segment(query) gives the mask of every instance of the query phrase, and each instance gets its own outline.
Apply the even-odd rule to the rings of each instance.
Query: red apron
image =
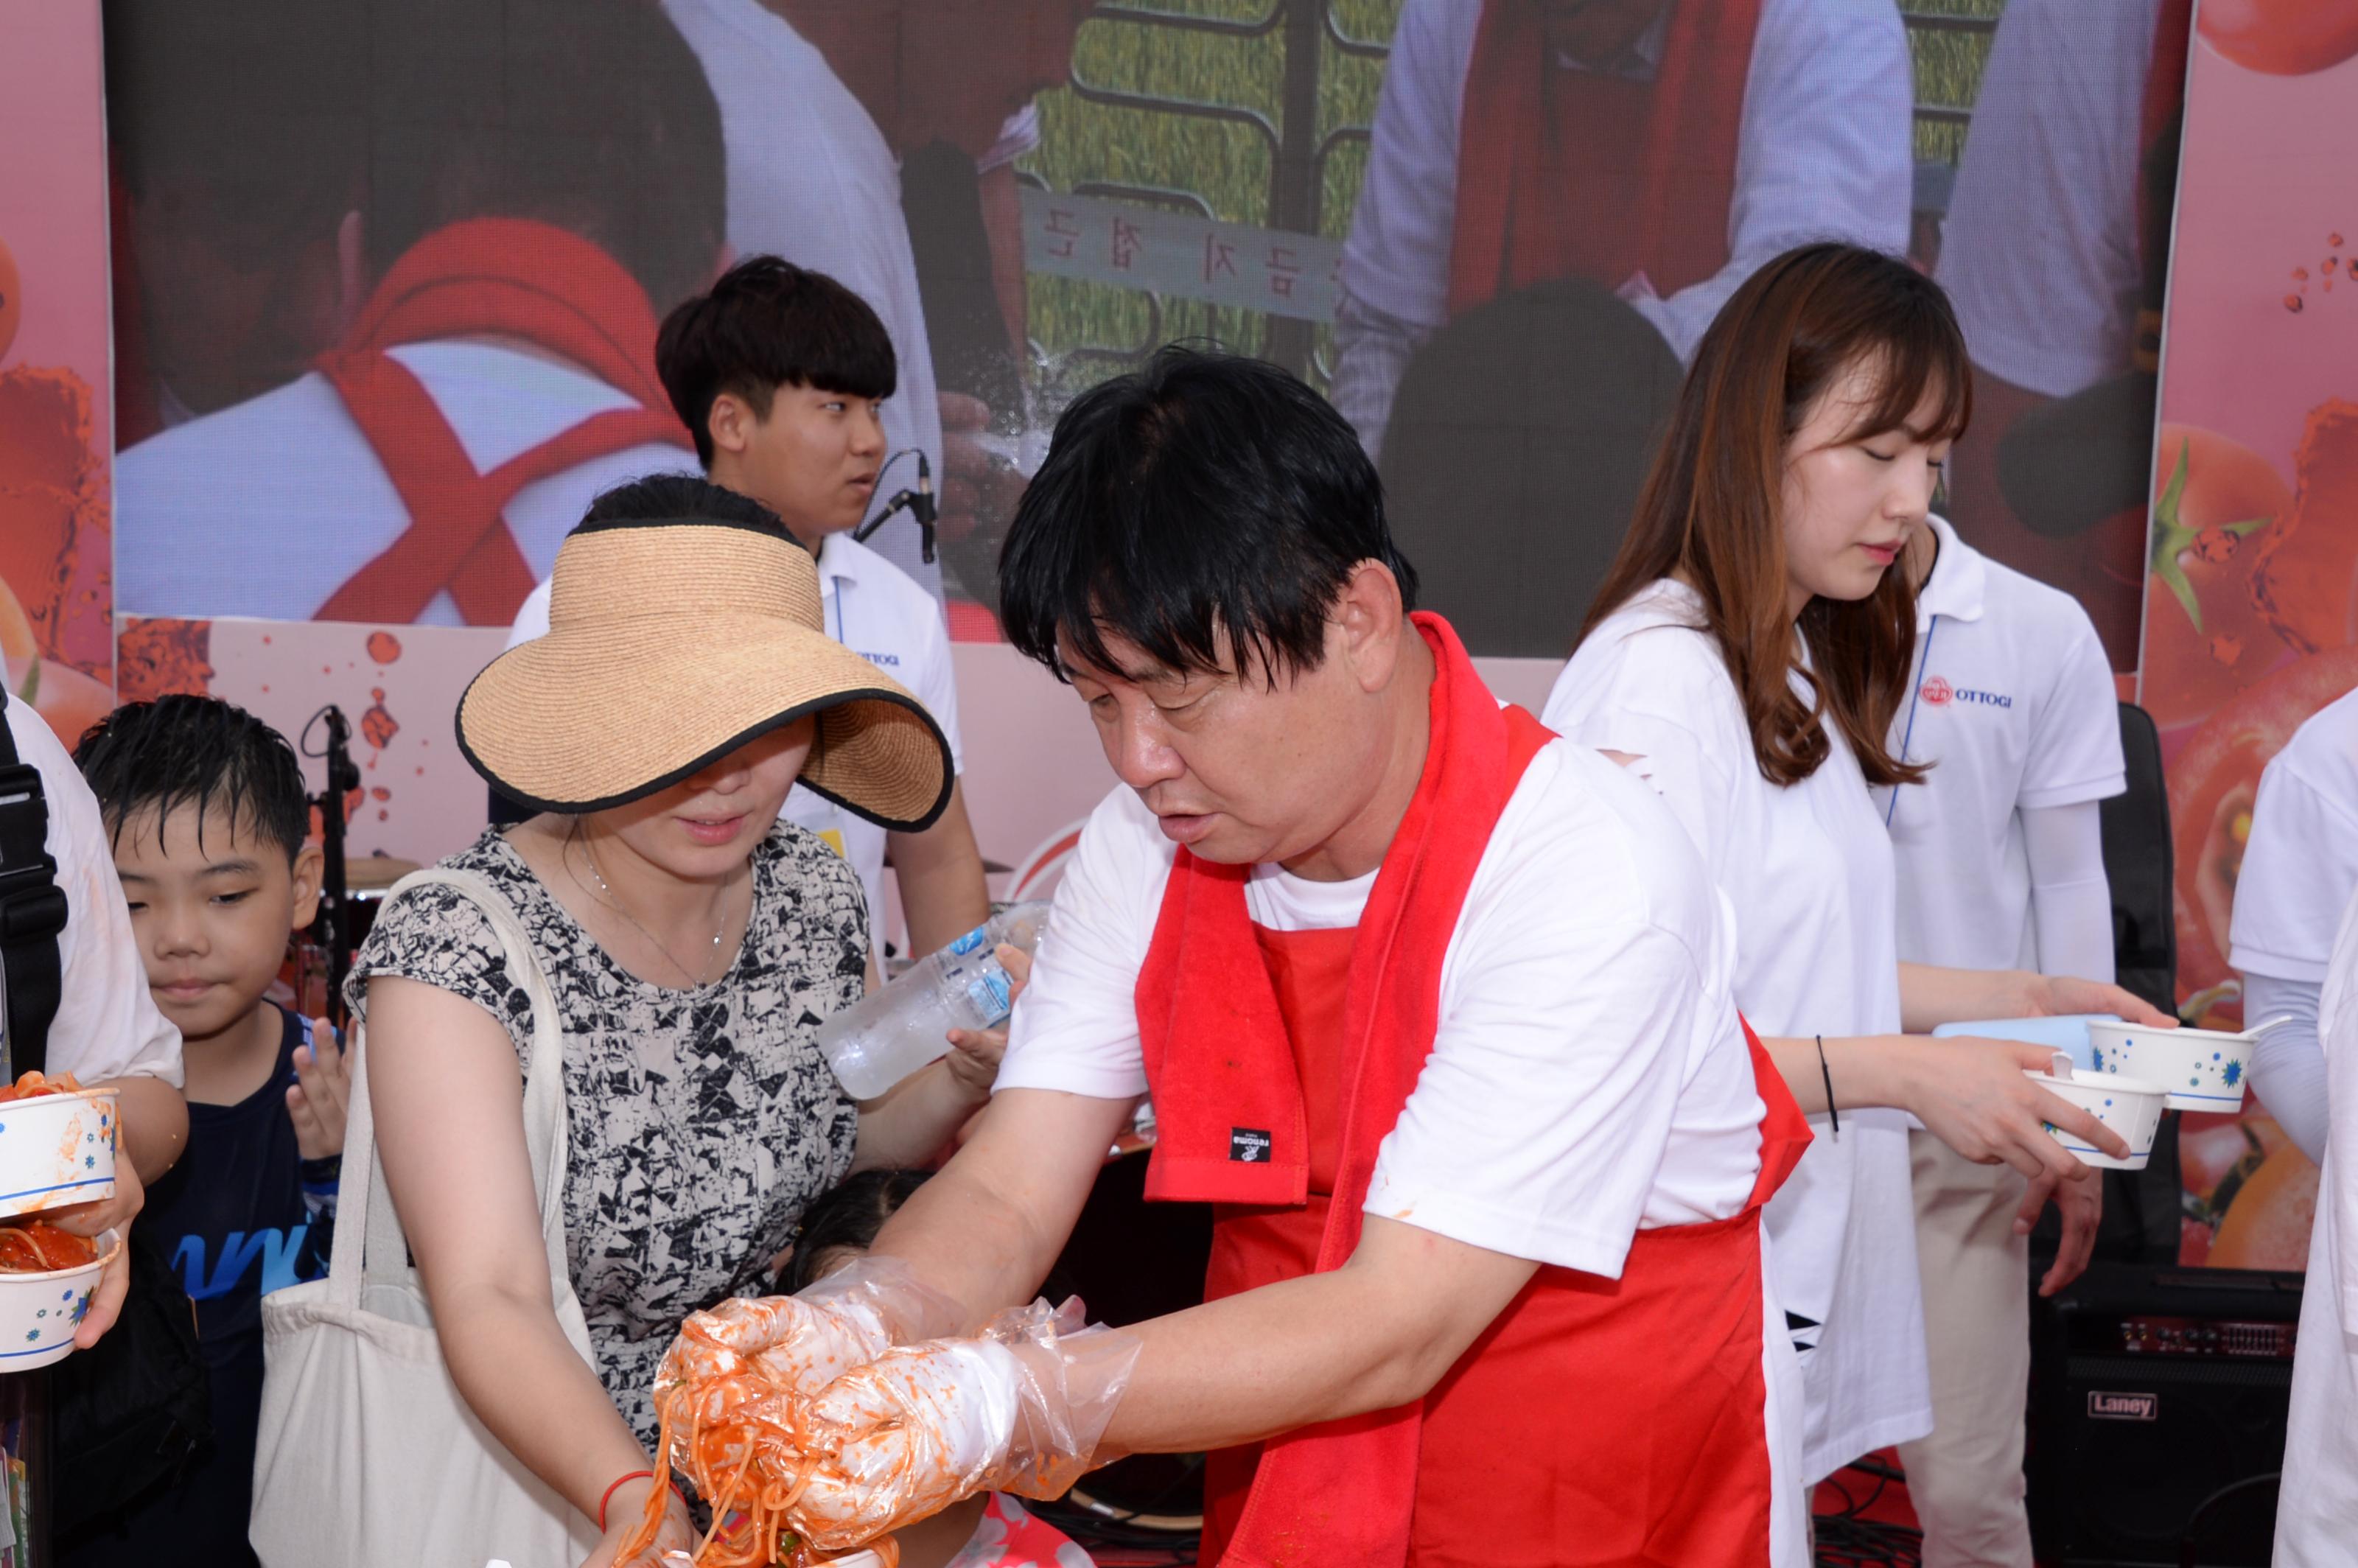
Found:
[[[1755,1041],[1755,1077],[1766,1105],[1760,1172],[1745,1212],[1723,1222],[1639,1232],[1618,1281],[1545,1267],[1420,1405],[1325,1424],[1209,1459],[1205,1561],[1252,1568],[1655,1565],[1664,1568],[1764,1568],[1769,1561],[1770,1465],[1764,1424],[1762,1277],[1758,1208],[1790,1173],[1809,1136],[1804,1121]],[[1529,759],[1553,737],[1521,709],[1498,709],[1444,622],[1417,615],[1438,665],[1426,771],[1356,930],[1272,933],[1251,926],[1243,901],[1243,871],[1178,855],[1138,989],[1139,1018],[1160,1130],[1146,1195],[1219,1203],[1206,1289],[1211,1299],[1341,1264],[1355,1247],[1377,1147],[1396,1120],[1434,1039],[1440,965],[1480,854]]]
[[[468,220],[435,232],[407,251],[392,267],[349,335],[319,365],[398,492],[411,522],[405,533],[329,598],[313,619],[406,623],[446,588],[471,625],[509,625],[536,582],[501,515],[507,502],[528,484],[612,453],[652,443],[693,447],[654,374],[655,319],[643,289],[622,265],[587,239],[538,222],[503,218]],[[480,332],[520,339],[565,358],[635,400],[639,406],[600,413],[480,474],[454,430],[419,381],[385,349]]]
[[[1615,289],[1641,270],[1663,297],[1716,274],[1729,260],[1728,234],[1743,106],[1762,0],[1674,0],[1660,64],[1650,82],[1562,66],[1552,59],[1539,7],[1526,0],[1490,0],[1484,9],[1467,76],[1461,119],[1448,309],[1453,317],[1503,292],[1576,276]]]

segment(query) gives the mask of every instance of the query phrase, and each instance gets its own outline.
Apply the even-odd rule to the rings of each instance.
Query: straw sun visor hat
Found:
[[[472,681],[457,711],[458,742],[472,766],[507,796],[538,810],[577,814],[623,806],[670,787],[752,741],[809,714],[817,714],[817,739],[797,782],[892,831],[921,831],[946,809],[953,780],[947,741],[920,701],[859,654],[825,634],[815,559],[779,527],[702,516],[585,522],[567,536],[552,573],[549,633],[503,654]]]

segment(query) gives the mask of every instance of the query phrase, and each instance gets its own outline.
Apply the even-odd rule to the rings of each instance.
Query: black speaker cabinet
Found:
[[[2293,1350],[2301,1297],[2300,1274],[2099,1262],[2057,1299],[2036,1303],[2027,1470],[2030,1518],[2039,1559],[2065,1568],[2268,1568],[2286,1435]]]

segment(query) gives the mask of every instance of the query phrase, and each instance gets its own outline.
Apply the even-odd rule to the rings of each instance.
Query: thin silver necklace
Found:
[[[679,959],[662,940],[634,916],[611,890],[597,864],[594,850],[589,840],[580,837],[578,818],[568,832],[568,843],[579,842],[601,902],[620,914],[673,964],[676,969],[698,988],[710,983],[708,973],[713,958],[708,955],[706,969],[692,969]],[[715,931],[710,943],[711,954],[719,954],[729,924],[724,911],[719,927]],[[722,902],[727,899],[724,889]]]

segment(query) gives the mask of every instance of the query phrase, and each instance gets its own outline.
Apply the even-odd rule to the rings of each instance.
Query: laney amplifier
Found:
[[[2281,1470],[2301,1279],[2299,1274],[2099,1263],[2054,1301],[2034,1304],[2032,1382],[2027,1469],[2030,1513],[2039,1557],[2068,1568],[2267,1568],[2273,1534],[2277,1474]]]

